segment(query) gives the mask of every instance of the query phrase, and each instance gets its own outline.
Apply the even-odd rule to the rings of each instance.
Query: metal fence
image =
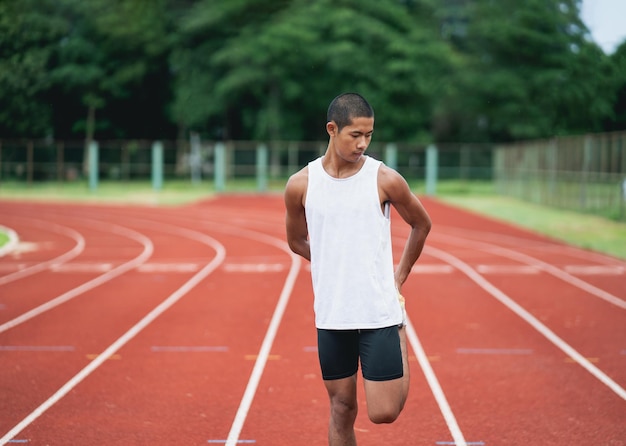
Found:
[[[225,149],[226,181],[254,177],[258,174],[259,147],[266,148],[268,155],[268,174],[270,179],[284,179],[325,152],[327,142],[282,141],[269,143],[253,141],[231,141],[227,142],[201,141],[192,139],[188,141],[163,141],[163,175],[166,180],[194,178],[211,181],[215,174],[217,146]],[[88,172],[88,149],[85,143],[80,141],[0,140],[0,186],[3,181],[16,181],[28,183],[47,181],[67,182],[87,179]],[[98,141],[98,177],[102,180],[149,180],[151,174],[153,141],[141,140],[122,140],[118,141]],[[439,147],[438,170],[440,179],[490,180],[492,176],[492,147],[481,145],[451,145]],[[367,153],[392,165],[410,181],[424,180],[426,164],[426,146],[413,144],[393,144],[381,142],[372,142]]]
[[[497,193],[522,199],[528,201],[555,207],[593,213],[614,218],[625,219],[626,179],[626,132],[618,132],[570,137],[561,137],[548,140],[523,142],[494,148],[493,167],[494,182]]]
[[[434,162],[426,145],[377,142],[371,143],[368,153],[395,168],[414,186],[425,182],[434,169],[439,184],[446,181],[466,183],[481,182],[492,184],[496,193],[550,206],[597,213],[614,218],[625,218],[626,170],[626,132],[566,137],[496,146],[476,144],[438,145]],[[215,183],[218,177],[225,191],[239,180],[253,180],[262,174],[272,184],[283,184],[288,176],[325,151],[327,142],[280,141],[276,142],[234,141],[225,142],[205,141],[193,136],[190,140],[161,142],[161,175],[165,181],[185,179]],[[0,187],[7,182],[30,184],[37,182],[70,182],[86,180],[90,174],[89,151],[85,143],[80,141],[22,140],[0,140]],[[97,164],[97,179],[104,181],[124,181],[149,180],[154,173],[154,142],[142,140],[98,141]],[[252,181],[250,188],[265,188],[267,183]]]

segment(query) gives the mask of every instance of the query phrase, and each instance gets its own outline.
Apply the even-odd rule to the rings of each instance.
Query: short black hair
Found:
[[[354,118],[362,117],[373,118],[374,116],[374,111],[370,104],[360,95],[356,93],[343,93],[333,99],[329,106],[327,114],[327,122],[334,121],[338,127],[338,131],[350,124]]]

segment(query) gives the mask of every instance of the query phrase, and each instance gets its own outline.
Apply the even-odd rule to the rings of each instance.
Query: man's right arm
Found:
[[[284,198],[286,209],[286,229],[287,239],[290,249],[295,253],[310,261],[310,248],[308,238],[308,232],[304,204],[304,198],[308,181],[306,168],[291,176],[287,183],[284,194]]]

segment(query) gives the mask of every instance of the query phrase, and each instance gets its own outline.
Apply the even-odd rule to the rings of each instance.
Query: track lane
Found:
[[[418,270],[405,287],[409,314],[468,444],[567,444],[600,439],[608,444],[620,444],[622,405],[576,364],[565,362],[562,354],[512,313],[457,271],[444,269],[441,260],[425,254],[418,264]],[[318,369],[315,353],[300,347],[311,340],[312,300],[296,298],[300,293],[311,298],[307,273],[301,272],[276,339],[271,354],[281,358],[269,360],[240,437],[254,439],[260,444],[294,444],[292,439],[311,438],[310,444],[323,444],[326,427],[326,395],[319,378],[305,377],[311,366]],[[111,408],[115,416],[98,418],[100,424],[112,419],[120,423],[119,440],[147,441],[158,433],[164,437],[187,429],[167,422],[155,423],[166,412],[146,405],[164,399],[183,413],[196,414],[203,409],[213,410],[213,405],[196,396],[200,388],[213,389],[207,376],[222,376],[211,368],[203,381],[197,375],[191,382],[198,384],[192,397],[183,398],[184,384],[173,382],[183,376],[201,374],[192,364],[213,364],[197,359],[179,364],[173,351],[157,359],[139,348],[133,374],[141,364],[150,364],[156,380],[163,384],[163,393],[147,398],[150,389],[139,392],[145,398],[129,398],[138,408],[124,412],[125,404]],[[393,439],[410,438],[413,444],[445,444],[452,439],[419,369],[412,358],[412,388],[407,409],[396,424],[386,427],[373,426],[365,420],[356,427],[361,444],[381,444]],[[218,215],[233,226],[253,227],[275,237],[284,237],[282,202],[275,197],[267,200],[228,198],[176,211],[180,218],[195,218],[196,222]],[[542,238],[505,226],[491,226],[490,220],[468,218],[478,232],[536,240],[531,254],[538,257],[559,247]],[[433,238],[433,246],[453,252],[478,272],[480,265],[503,265],[503,257],[494,257],[475,249],[443,244]],[[511,295],[526,282],[516,274],[506,276],[482,272],[483,276]],[[275,264],[276,255],[247,256],[245,244],[240,244],[233,265],[260,263],[264,258]],[[241,382],[245,377],[232,375],[219,382],[215,395],[226,407],[233,402],[231,393],[223,391],[229,382]],[[107,382],[98,380],[95,397],[77,400],[79,405],[66,408],[71,412],[91,400],[99,401],[110,394]],[[118,368],[124,361],[111,361],[97,373],[111,373],[111,382],[124,383],[124,375]],[[161,337],[172,331],[185,338],[184,318],[174,318],[160,329]],[[148,413],[146,429],[149,433],[133,431],[131,414]],[[255,326],[238,326],[238,334],[249,333],[258,342],[263,332],[258,322]],[[438,223],[446,221],[445,209],[425,203]],[[235,303],[224,299],[220,327],[233,320],[227,307]],[[581,309],[589,308],[585,302],[592,301],[602,310],[605,301],[580,294]],[[585,336],[591,346],[605,343],[597,338],[597,331],[590,329]],[[276,270],[256,285],[268,287],[280,273]],[[556,260],[558,267],[574,264],[575,254]],[[544,304],[553,311],[558,312],[559,300],[549,300]],[[189,418],[188,423],[199,429],[211,425]],[[155,211],[160,220],[168,212]],[[131,350],[140,336],[125,347]],[[508,265],[520,265],[509,259]],[[525,298],[521,291],[516,300]],[[519,279],[512,287],[506,284]],[[558,280],[551,278],[559,290]],[[603,368],[608,359],[601,358]],[[603,281],[593,283],[601,288]],[[300,400],[311,401],[300,406]],[[505,243],[507,249],[516,244]],[[141,360],[141,351],[148,361]],[[97,418],[105,412],[94,413]]]
[[[124,293],[119,294],[120,284],[118,284],[117,291],[109,291],[103,288],[92,290],[92,299],[83,299],[79,302],[74,302],[64,305],[62,315],[55,317],[54,312],[50,315],[43,316],[38,320],[36,325],[37,329],[35,332],[46,334],[47,339],[50,333],[70,333],[70,338],[75,340],[80,338],[84,341],[101,343],[107,341],[106,329],[101,327],[109,325],[123,324],[127,316],[131,318],[133,323],[137,323],[138,316],[132,316],[137,309],[134,304],[144,301],[141,306],[141,314],[145,314],[145,299],[141,299],[142,294],[138,293],[134,295],[141,297],[130,301],[125,297]],[[127,280],[125,284],[120,285],[127,292],[133,293],[133,289],[129,286],[150,280],[150,276],[136,272],[128,274],[136,274],[135,279]],[[36,361],[47,355],[38,354],[31,354],[28,359],[31,361],[30,367],[24,367],[16,364],[15,369],[20,370],[26,369],[30,370],[38,367],[32,367],[32,361]],[[53,329],[47,329],[46,325],[43,321],[50,318],[51,323],[60,323],[60,327],[66,326],[65,328]],[[12,340],[16,342],[19,341],[19,332],[20,326],[10,331]],[[15,405],[10,417],[3,417],[2,420],[11,420],[17,415],[17,401],[14,401]],[[91,352],[96,353],[101,351],[105,348],[107,344],[99,349],[96,345]],[[26,331],[25,337],[32,339],[32,328]],[[75,322],[68,329],[67,320],[74,320]],[[44,376],[50,374],[39,368],[39,372]],[[147,302],[149,305],[148,310],[153,308],[158,302],[154,304]],[[73,305],[77,308],[75,313],[69,310]],[[165,291],[167,287],[157,284],[158,287]],[[65,376],[67,377],[67,368],[63,367],[57,369],[65,370]],[[119,336],[120,331],[114,331],[114,337]],[[153,294],[158,298],[159,292]],[[215,256],[215,250],[210,255]],[[93,310],[87,310],[90,305]],[[79,332],[72,334],[75,329]],[[31,397],[36,396],[30,392]],[[125,329],[129,329],[127,324]],[[80,358],[85,358],[81,354]],[[63,363],[65,366],[67,359]],[[30,393],[26,391],[26,396]],[[71,370],[71,364],[68,369]],[[171,245],[175,246],[176,242]],[[117,297],[112,299],[111,296]],[[90,364],[94,364],[93,360]],[[152,298],[155,296],[148,296]]]

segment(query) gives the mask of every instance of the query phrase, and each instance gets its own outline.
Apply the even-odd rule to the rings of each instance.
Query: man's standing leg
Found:
[[[357,379],[356,374],[350,377],[341,379],[324,381],[330,400],[330,417],[328,437],[329,446],[355,446],[356,442],[354,426],[358,410],[357,399],[357,390],[356,385]]]

